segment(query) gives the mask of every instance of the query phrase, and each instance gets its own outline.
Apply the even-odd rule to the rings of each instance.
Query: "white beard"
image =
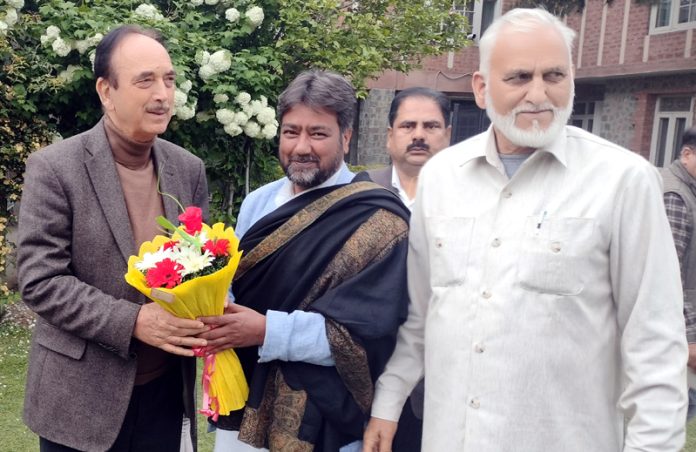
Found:
[[[563,130],[571,115],[573,106],[574,90],[574,86],[571,91],[571,95],[567,106],[563,107],[557,107],[547,101],[540,105],[528,106],[518,106],[505,115],[498,114],[494,109],[492,99],[488,91],[485,94],[487,115],[496,129],[508,140],[515,145],[523,147],[527,147],[536,149],[544,147],[552,143],[559,135]],[[521,112],[539,111],[540,110],[551,110],[553,114],[553,120],[546,129],[542,129],[537,121],[534,121],[532,127],[526,129],[522,129],[516,126],[515,122],[517,114]]]

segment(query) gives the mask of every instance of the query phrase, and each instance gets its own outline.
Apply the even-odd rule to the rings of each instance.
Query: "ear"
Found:
[[[387,149],[391,149],[392,142],[393,138],[393,134],[394,132],[392,127],[388,127],[387,134],[387,141],[386,143]]]
[[[451,137],[452,127],[450,124],[447,128],[445,134],[446,132],[447,140],[450,141],[451,141]]]
[[[102,105],[105,110],[112,110],[113,108],[110,97],[110,93],[111,87],[107,79],[99,77],[96,83],[96,90],[99,96]]]
[[[472,89],[475,96],[475,100],[478,107],[482,109],[486,109],[485,93],[487,88],[484,75],[481,72],[477,71],[473,74],[472,81]]]
[[[350,148],[350,142],[352,135],[352,129],[346,129],[343,133],[341,138],[343,147],[343,151],[344,155],[348,155]]]

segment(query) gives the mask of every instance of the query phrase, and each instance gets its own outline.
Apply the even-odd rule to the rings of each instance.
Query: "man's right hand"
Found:
[[[156,303],[148,303],[141,306],[136,321],[133,336],[145,343],[171,353],[183,356],[195,356],[190,347],[205,347],[208,342],[204,339],[192,337],[209,329],[199,320],[182,319],[175,316],[166,311]]]
[[[363,445],[363,452],[391,452],[393,439],[397,429],[397,422],[372,417],[369,422],[364,434]]]

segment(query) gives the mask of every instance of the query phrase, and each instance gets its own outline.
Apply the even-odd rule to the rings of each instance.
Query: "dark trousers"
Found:
[[[170,372],[146,384],[134,387],[133,393],[120,431],[110,452],[175,452],[179,450],[181,437],[183,411],[183,388],[182,377],[179,369],[177,365]],[[40,437],[40,452],[80,452],[74,449],[61,445]],[[75,428],[79,430],[79,424]]]
[[[423,421],[416,416],[412,409],[410,397],[404,405],[395,436],[393,440],[392,449],[395,452],[420,452],[421,448]]]

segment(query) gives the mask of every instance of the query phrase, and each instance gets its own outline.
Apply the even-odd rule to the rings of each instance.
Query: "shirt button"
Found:
[[[436,239],[435,246],[438,248],[442,248],[443,245],[442,240],[438,239],[437,241]]]
[[[476,398],[471,398],[469,401],[469,406],[474,409],[478,409],[480,407],[480,403],[478,399]]]
[[[510,191],[506,191],[502,193],[504,198],[508,198],[512,197],[512,193]]]
[[[501,242],[499,238],[494,238],[491,243],[491,246],[496,248],[500,246],[501,244]]]
[[[561,248],[561,243],[557,242],[552,242],[550,246],[551,251],[555,253],[557,253],[561,251],[562,247]]]
[[[486,289],[482,291],[481,296],[486,299],[490,299],[492,297],[492,293],[488,290]]]
[[[485,347],[481,344],[478,343],[474,345],[474,349],[476,353],[482,353],[485,351]]]

